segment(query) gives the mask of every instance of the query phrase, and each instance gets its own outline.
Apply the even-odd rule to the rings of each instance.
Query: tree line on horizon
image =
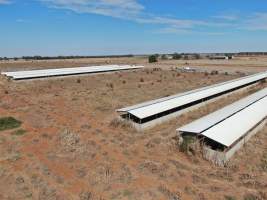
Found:
[[[41,56],[37,55],[33,56],[11,57],[1,57],[0,55],[0,61],[17,60],[21,59],[26,60],[53,60],[57,59],[61,60],[66,59],[72,59],[93,58],[117,58],[130,57],[134,57],[138,55],[129,54],[127,55],[115,55],[95,56]],[[172,59],[178,60],[181,59],[187,60],[188,59],[200,59],[203,53],[175,53],[171,54],[165,54],[141,55],[138,56],[148,56],[149,58],[149,62],[156,62],[159,58],[163,60]],[[237,53],[211,53],[206,55],[213,55],[218,56],[216,55],[227,56],[252,56],[263,55],[267,55],[267,52],[241,52]]]
[[[47,60],[64,59],[74,59],[91,58],[118,58],[129,57],[133,57],[135,56],[130,54],[128,55],[115,55],[97,56],[41,56],[37,55],[35,56],[31,56],[13,57],[0,57],[0,60],[17,60],[21,59],[26,60]]]

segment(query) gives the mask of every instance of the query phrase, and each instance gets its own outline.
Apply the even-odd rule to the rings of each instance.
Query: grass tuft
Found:
[[[20,136],[24,135],[27,131],[23,129],[18,129],[20,130],[17,130],[13,132],[12,131],[12,135]]]
[[[226,195],[225,197],[224,195],[225,200],[236,200],[236,198],[235,197]]]
[[[196,141],[196,138],[194,136],[186,135],[187,136],[183,136],[183,140],[180,146],[180,151],[184,153],[194,152],[193,148],[192,147],[192,143],[193,145]]]
[[[4,118],[0,118],[0,131],[2,131],[16,128],[21,127],[19,126],[23,123],[19,121],[12,117],[2,117]]]
[[[267,151],[263,156],[261,163],[261,167],[263,171],[267,172]]]

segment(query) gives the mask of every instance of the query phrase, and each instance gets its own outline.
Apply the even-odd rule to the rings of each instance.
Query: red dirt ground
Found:
[[[0,132],[0,199],[7,200],[29,199],[52,200],[92,200],[130,199],[137,200],[179,200],[202,200],[249,199],[267,199],[267,126],[259,133],[240,151],[236,154],[228,167],[218,167],[202,159],[200,155],[190,156],[180,152],[174,139],[176,128],[266,86],[262,84],[247,91],[221,99],[215,102],[142,133],[137,132],[129,127],[115,126],[113,122],[117,115],[115,109],[149,100],[240,77],[240,74],[230,75],[225,74],[213,75],[202,73],[179,73],[169,69],[157,71],[153,71],[153,65],[149,65],[147,69],[117,73],[34,80],[35,81],[10,81],[1,76],[0,81],[0,116],[11,116],[23,122],[21,129],[27,130],[25,134],[21,135],[14,134],[14,130]],[[6,69],[20,68],[21,63],[3,64]],[[35,63],[28,64],[32,68],[42,67]],[[55,66],[47,61],[50,66]]]

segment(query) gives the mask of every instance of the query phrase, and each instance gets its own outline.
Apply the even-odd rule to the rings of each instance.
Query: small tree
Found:
[[[157,56],[155,55],[151,55],[150,57],[149,55],[148,61],[149,59],[149,63],[159,62],[158,61]]]
[[[176,53],[173,54],[173,59],[176,60],[178,60],[182,58],[182,56],[180,54]]]
[[[200,59],[201,58],[200,54],[193,54],[193,58],[196,59]]]
[[[162,61],[163,60],[167,60],[168,59],[167,54],[166,56],[165,54],[161,56]]]

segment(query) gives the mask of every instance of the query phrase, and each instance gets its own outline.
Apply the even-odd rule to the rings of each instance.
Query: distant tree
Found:
[[[178,60],[182,58],[182,55],[177,53],[174,53],[173,55],[173,59],[176,60]]]
[[[149,56],[148,60],[150,64],[151,63],[158,62],[158,59],[156,55],[153,55]]]
[[[200,59],[201,58],[200,54],[194,54],[192,55],[194,59]]]
[[[161,56],[162,61],[163,60],[167,60],[168,58],[168,56],[164,54]]]
[[[189,56],[187,55],[185,55],[184,58],[185,60],[189,60]]]

